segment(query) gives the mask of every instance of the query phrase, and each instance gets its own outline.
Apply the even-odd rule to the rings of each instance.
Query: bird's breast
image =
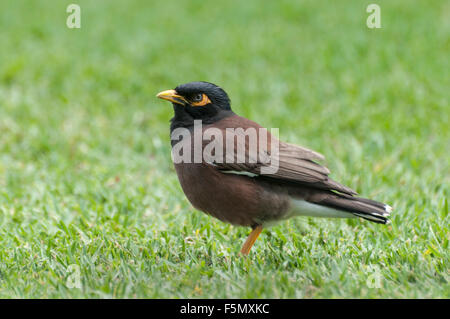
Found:
[[[211,166],[203,163],[179,163],[174,165],[182,188],[186,196],[194,207],[221,220],[235,225],[246,226],[252,226],[256,224],[263,224],[268,221],[282,219],[289,209],[290,203],[290,199],[287,194],[261,182],[254,178],[240,175],[226,174],[222,173]]]

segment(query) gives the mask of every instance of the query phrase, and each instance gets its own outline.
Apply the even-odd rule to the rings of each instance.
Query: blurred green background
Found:
[[[66,28],[66,8],[73,1],[1,1],[0,12],[0,298],[118,297],[231,298],[362,298],[450,298],[448,193],[449,189],[450,5],[448,1],[375,1],[381,8],[382,29],[368,29],[366,7],[373,1],[105,1],[74,0],[81,8],[81,29]],[[314,149],[326,155],[333,178],[356,189],[361,195],[392,204],[394,211],[390,227],[354,220],[296,218],[264,231],[247,259],[236,255],[249,230],[233,227],[215,220],[193,209],[183,195],[170,159],[169,124],[173,108],[154,97],[157,92],[194,80],[204,80],[218,84],[229,93],[234,111],[267,127],[279,127],[281,139]]]

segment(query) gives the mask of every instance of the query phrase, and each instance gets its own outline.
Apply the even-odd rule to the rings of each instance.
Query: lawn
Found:
[[[227,1],[222,3],[201,1],[38,1],[1,1],[0,12],[0,298],[431,298],[450,298],[449,244],[450,124],[450,6],[448,1],[375,1],[381,8],[381,30],[366,27],[368,1]],[[394,209],[389,227],[360,220],[296,218],[265,230],[246,259],[237,254],[249,230],[225,224],[193,209],[182,192],[170,159],[169,122],[173,112],[169,104],[155,98],[155,93],[192,80],[206,80],[222,86],[230,95],[234,111],[267,127],[280,128],[280,138],[324,153],[333,178],[356,189],[361,195],[391,204]],[[81,29],[66,28],[66,6],[72,2],[81,6]]]

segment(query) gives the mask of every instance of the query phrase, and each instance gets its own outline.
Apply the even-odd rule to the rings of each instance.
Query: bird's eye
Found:
[[[190,97],[190,105],[193,106],[197,107],[200,106],[204,106],[210,103],[212,103],[206,94],[198,93],[200,94],[194,94],[194,95]]]
[[[200,102],[203,98],[203,94],[196,94],[192,97],[192,101],[195,102]]]

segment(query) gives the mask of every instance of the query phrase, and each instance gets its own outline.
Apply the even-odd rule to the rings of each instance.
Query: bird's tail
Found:
[[[343,195],[339,194],[332,196],[328,196],[323,199],[320,204],[340,211],[344,211],[352,214],[358,217],[377,223],[385,224],[389,224],[390,222],[388,218],[392,210],[392,207],[386,204],[369,199]]]

